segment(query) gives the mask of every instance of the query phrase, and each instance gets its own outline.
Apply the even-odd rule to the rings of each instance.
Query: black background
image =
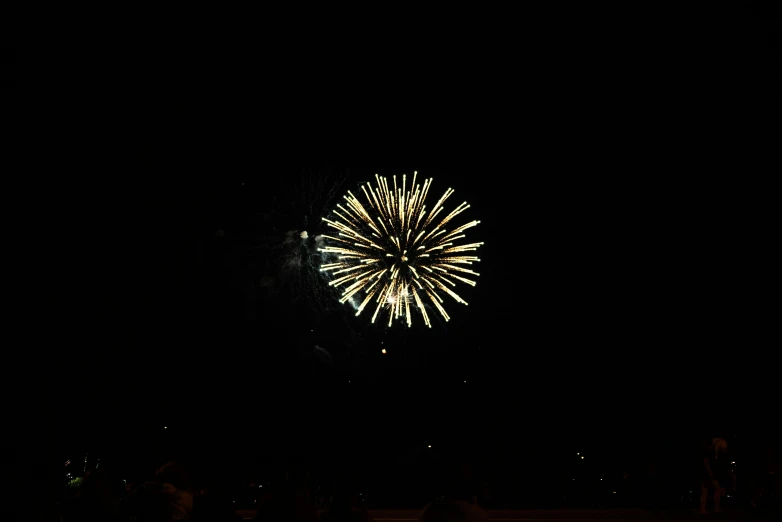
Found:
[[[338,455],[370,463],[410,452],[429,444],[477,453],[489,445],[500,454],[546,442],[538,460],[583,444],[631,448],[650,434],[678,441],[734,432],[761,433],[774,382],[767,358],[774,295],[766,274],[771,250],[768,141],[769,96],[779,89],[779,16],[754,6],[721,5],[707,12],[653,13],[556,9],[509,13],[447,13],[384,19],[381,29],[368,22],[285,31],[270,17],[254,31],[204,30],[154,37],[144,34],[75,36],[62,45],[26,36],[11,45],[11,99],[25,116],[19,135],[34,129],[18,176],[36,232],[26,236],[35,273],[21,303],[35,315],[30,329],[43,338],[28,348],[31,394],[39,393],[44,414],[22,405],[22,414],[39,420],[53,454],[98,450],[121,466],[150,467],[166,455],[211,455],[242,467],[256,457],[318,461]],[[482,242],[479,285],[465,294],[470,307],[450,306],[451,323],[399,333],[289,300],[265,297],[257,286],[265,257],[254,252],[271,194],[287,194],[301,176],[344,175],[347,189],[380,174],[413,172],[435,179],[434,194],[452,186],[481,223],[474,236]],[[331,366],[315,365],[306,351],[316,342],[334,356]],[[346,347],[352,330],[361,340]]]

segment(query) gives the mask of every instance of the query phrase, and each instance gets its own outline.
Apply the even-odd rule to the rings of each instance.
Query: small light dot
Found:
[[[383,349],[380,351],[384,354],[388,353],[385,351],[387,350],[383,348]]]
[[[167,429],[167,426],[164,426],[164,429]]]
[[[582,461],[584,458],[584,456],[581,456]]]
[[[429,445],[428,444],[428,448],[431,448],[433,446]]]
[[[616,491],[611,492],[614,494],[616,494]]]

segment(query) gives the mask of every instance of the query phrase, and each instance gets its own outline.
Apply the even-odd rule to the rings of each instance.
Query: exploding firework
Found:
[[[344,197],[345,205],[339,204],[333,212],[335,219],[322,218],[329,227],[337,231],[336,235],[323,235],[328,246],[319,249],[325,256],[320,270],[333,277],[329,285],[344,289],[340,299],[342,303],[363,297],[356,309],[357,317],[371,301],[376,306],[371,320],[374,324],[381,309],[388,309],[388,326],[401,317],[411,326],[412,322],[411,307],[419,310],[425,324],[432,327],[424,301],[429,300],[447,322],[450,318],[443,306],[443,293],[463,304],[468,304],[452,289],[458,281],[474,286],[477,282],[467,277],[480,275],[464,266],[480,261],[478,257],[464,254],[476,250],[482,243],[456,244],[465,237],[464,232],[481,222],[473,221],[447,231],[444,227],[470,206],[465,201],[438,222],[444,203],[454,192],[450,187],[428,212],[425,201],[432,184],[431,178],[424,181],[423,186],[416,184],[416,171],[409,191],[406,186],[406,175],[402,176],[401,188],[397,186],[397,177],[393,175],[393,191],[386,178],[376,175],[376,187],[368,183],[361,186],[367,206],[349,191]]]
[[[325,227],[320,218],[326,214],[340,194],[340,188],[346,177],[340,173],[318,172],[303,174],[292,183],[284,182],[271,192],[273,199],[265,216],[267,235],[265,248],[269,254],[265,274],[259,283],[271,293],[321,312],[337,307],[334,288],[328,287],[318,269],[321,264],[321,253],[316,250],[326,244],[319,234]]]

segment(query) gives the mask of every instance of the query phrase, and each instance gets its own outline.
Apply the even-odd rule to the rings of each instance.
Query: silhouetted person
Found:
[[[450,499],[446,498],[434,501],[426,506],[418,517],[423,522],[483,522],[488,521],[488,516],[486,512],[476,505],[467,502]]]
[[[64,515],[64,522],[111,522],[120,520],[120,502],[111,489],[107,476],[101,469],[87,473],[83,480],[77,499]]]
[[[762,455],[759,459],[754,484],[752,496],[750,502],[752,507],[758,507],[761,498],[765,496],[769,508],[774,502],[779,503],[780,489],[780,466],[775,448],[769,444],[764,450]]]
[[[450,466],[446,473],[444,497],[428,504],[419,515],[419,519],[425,522],[453,522],[457,521],[470,522],[481,522],[489,520],[487,513],[477,505],[477,488],[473,473],[469,465],[463,463],[458,466]]]
[[[700,467],[701,494],[700,499],[700,514],[707,514],[706,508],[709,492],[712,492],[713,502],[713,508],[715,513],[720,513],[720,499],[722,487],[720,483],[720,479],[725,479],[724,474],[727,470],[727,459],[725,455],[727,448],[727,443],[724,439],[718,438],[714,438],[711,442],[702,456],[702,461]]]
[[[214,487],[207,487],[201,488],[198,495],[194,496],[193,519],[194,522],[231,522],[235,521],[239,518],[235,510],[229,495],[219,486]]]
[[[358,499],[355,490],[350,481],[345,480],[340,483],[338,481],[331,505],[320,517],[320,522],[370,522],[373,520],[366,509],[358,505]]]
[[[288,472],[284,482],[278,490],[261,498],[258,503],[256,520],[260,522],[316,522],[318,517],[307,487],[307,474]]]
[[[654,513],[658,512],[661,490],[658,471],[659,455],[658,449],[654,448],[650,450],[646,464],[646,492],[647,508]]]
[[[155,480],[144,484],[132,492],[129,499],[129,512],[136,517],[137,522],[169,522],[174,521],[191,522],[193,507],[193,492],[188,476],[182,468],[174,462],[169,462],[157,470]]]

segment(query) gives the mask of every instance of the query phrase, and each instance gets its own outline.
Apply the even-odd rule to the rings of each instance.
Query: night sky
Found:
[[[750,428],[773,394],[770,367],[762,361],[771,316],[763,271],[768,253],[766,190],[753,176],[763,168],[762,141],[746,137],[742,114],[763,115],[761,96],[779,87],[779,27],[755,12],[674,15],[670,32],[648,19],[591,13],[588,19],[547,13],[547,23],[489,29],[473,19],[462,32],[455,21],[420,49],[411,43],[368,51],[346,37],[335,47],[285,45],[285,53],[260,43],[261,54],[241,44],[216,46],[205,37],[105,48],[98,41],[63,47],[21,43],[11,55],[21,71],[16,87],[30,97],[28,121],[52,121],[46,143],[29,151],[38,206],[47,210],[46,255],[39,261],[36,329],[45,331],[53,354],[31,361],[58,452],[95,447],[119,460],[178,445],[235,459],[279,453],[309,457],[343,451],[379,459],[430,443],[461,449],[529,447],[532,440],[570,449],[584,442],[631,446],[650,433],[698,437]],[[482,220],[469,239],[481,240],[478,287],[462,292],[470,306],[448,303],[451,322],[387,329],[338,306],[327,311],[302,295],[269,294],[261,281],[277,277],[268,245],[298,224],[295,187],[301,180],[343,179],[345,191],[380,175],[412,173],[435,178],[430,198],[452,186],[451,207],[466,199],[472,206],[465,218]],[[324,362],[311,348],[316,344],[328,351],[332,362]],[[719,408],[705,405],[715,395]]]

